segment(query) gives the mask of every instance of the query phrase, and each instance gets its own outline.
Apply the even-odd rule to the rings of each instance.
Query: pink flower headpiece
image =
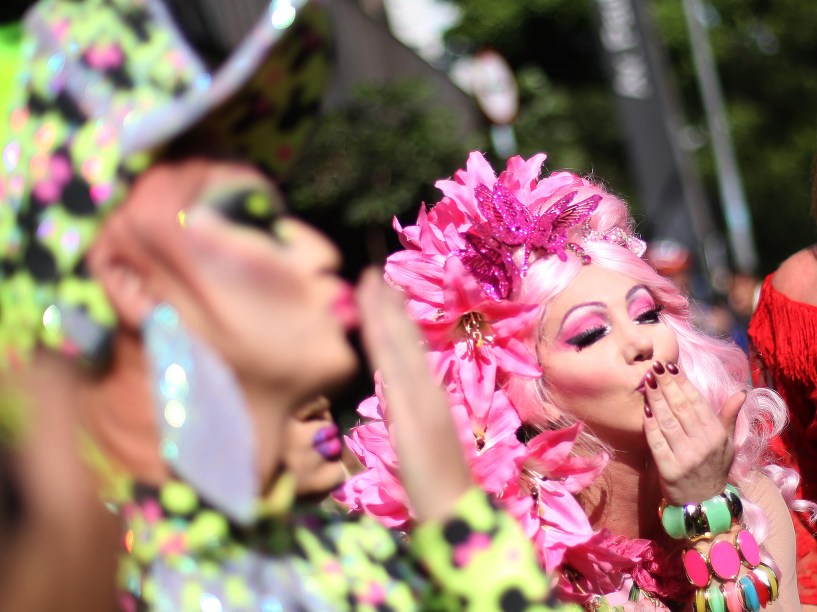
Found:
[[[538,178],[545,155],[511,158],[498,178],[481,153],[471,153],[465,170],[435,184],[445,196],[431,208],[422,207],[416,225],[404,227],[394,223],[405,249],[389,256],[385,268],[387,280],[406,294],[408,312],[424,332],[429,363],[448,392],[450,409],[475,481],[519,521],[534,542],[543,565],[550,571],[558,567],[569,550],[589,542],[595,533],[574,495],[591,483],[606,465],[604,458],[578,457],[571,453],[581,427],[542,432],[525,442],[520,434],[523,422],[504,385],[509,376],[539,378],[543,373],[528,346],[540,315],[540,306],[515,299],[518,282],[538,259],[554,256],[565,262],[571,252],[586,264],[591,260],[582,245],[595,241],[619,245],[641,256],[646,246],[625,227],[619,227],[607,218],[626,219],[625,205],[587,180],[565,171]],[[399,467],[387,426],[387,406],[378,386],[377,395],[364,401],[357,410],[365,422],[352,429],[346,443],[367,469],[349,479],[334,496],[353,509],[370,513],[390,527],[407,528],[413,519],[407,496],[399,480]],[[621,215],[609,215],[614,207]]]
[[[461,234],[467,246],[456,254],[489,296],[495,300],[508,299],[518,279],[527,273],[531,252],[535,251],[544,256],[555,255],[562,261],[567,260],[567,251],[571,251],[586,264],[590,263],[590,258],[579,244],[568,240],[568,231],[581,224],[584,241],[606,241],[625,246],[640,257],[646,249],[645,243],[625,230],[617,227],[603,233],[591,229],[590,218],[602,199],[603,193],[586,181],[569,173],[559,173],[552,178],[572,177],[575,183],[559,189],[546,200],[551,202],[539,212],[533,212],[517,198],[502,181],[514,184],[511,161],[508,168],[494,184],[492,189],[481,183],[474,188],[474,201],[481,216],[471,228]],[[523,259],[519,266],[515,261],[514,250],[523,248]],[[536,199],[531,205],[541,205],[542,199]],[[549,177],[538,183],[542,185],[548,182]],[[596,193],[587,194],[588,188]],[[580,186],[584,194],[579,196]]]

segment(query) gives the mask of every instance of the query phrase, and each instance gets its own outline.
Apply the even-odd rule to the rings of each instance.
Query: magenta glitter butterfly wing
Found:
[[[549,253],[558,255],[561,260],[566,260],[567,231],[590,217],[592,213],[598,206],[602,196],[597,194],[575,203],[573,201],[577,192],[573,191],[564,196],[540,215],[535,222],[535,227],[531,237],[531,243],[534,247],[543,249]]]
[[[467,244],[466,249],[459,251],[458,256],[467,270],[471,273],[487,295],[497,301],[507,299],[513,288],[517,271],[510,251],[488,233],[491,229],[483,225],[463,235]]]
[[[527,208],[503,185],[496,183],[492,192],[484,185],[480,185],[475,188],[475,195],[478,207],[490,228],[490,235],[500,242],[511,247],[517,247],[526,243],[532,230],[533,219]]]

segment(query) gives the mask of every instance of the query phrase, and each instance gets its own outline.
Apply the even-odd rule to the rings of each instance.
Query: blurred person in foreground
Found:
[[[341,433],[331,414],[329,398],[320,396],[298,408],[288,422],[285,436],[284,465],[293,476],[295,481],[295,497],[302,502],[321,502],[348,477],[347,470],[344,464],[344,446],[341,439]]]
[[[17,370],[0,374],[0,609],[26,612],[112,610],[115,561],[119,536],[118,520],[102,505],[98,494],[99,480],[83,457],[92,459],[93,451],[82,431],[81,413],[70,366],[43,355],[42,360],[52,361],[49,376],[38,370]],[[0,106],[5,112],[10,96],[14,94],[23,33],[19,21],[28,2],[9,2],[0,11]],[[0,125],[0,140],[4,140],[8,125]]]
[[[799,493],[806,499],[817,500],[817,245],[812,245],[792,255],[763,281],[758,302],[749,326],[749,335],[755,368],[753,373],[758,383],[777,389],[789,407],[789,427],[773,442],[780,461],[801,473]],[[817,526],[804,514],[795,512],[794,519],[797,535],[797,550],[800,596],[804,605],[817,609]],[[817,221],[817,180],[812,190],[812,216]]]
[[[392,423],[402,461],[400,476],[420,520],[410,548],[396,535],[371,519],[343,520],[323,515],[317,506],[294,517],[291,510],[299,482],[285,466],[287,424],[306,402],[345,383],[357,366],[347,335],[359,320],[352,288],[338,277],[339,254],[324,237],[286,214],[274,182],[287,173],[319,104],[327,69],[327,23],[319,2],[160,2],[156,0],[42,0],[26,15],[23,70],[3,152],[0,258],[6,275],[0,287],[0,344],[7,369],[48,379],[67,371],[63,401],[77,404],[107,497],[122,523],[118,605],[124,610],[549,609],[550,585],[520,527],[471,482],[442,393],[429,374],[414,325],[404,315],[402,302],[371,272],[357,292],[365,348],[388,383]]]

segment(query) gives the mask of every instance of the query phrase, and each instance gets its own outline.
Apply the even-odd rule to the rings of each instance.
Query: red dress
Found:
[[[797,496],[817,502],[817,394],[817,306],[795,301],[774,289],[770,274],[763,283],[757,308],[751,320],[748,332],[753,348],[753,377],[756,382],[775,389],[788,404],[790,423],[781,436],[773,441],[773,448],[778,455],[781,463],[795,469],[802,476]],[[799,593],[802,604],[817,604],[817,530],[802,513],[792,513],[797,537],[797,566]]]

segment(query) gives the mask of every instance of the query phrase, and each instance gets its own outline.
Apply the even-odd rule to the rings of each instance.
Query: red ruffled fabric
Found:
[[[570,569],[566,573],[571,579],[559,583],[560,596],[567,600],[583,603],[594,594],[607,594],[622,590],[626,576],[631,576],[636,585],[667,602],[688,601],[692,596],[693,588],[685,576],[679,549],[670,554],[665,553],[653,540],[631,539],[602,530],[586,543],[569,549],[565,558],[565,565]]]
[[[817,420],[815,412],[817,405],[817,307],[792,300],[774,288],[769,275],[763,283],[757,308],[751,320],[748,332],[752,345],[753,375],[754,383],[774,388],[788,404],[791,422],[781,436],[773,441],[772,446],[781,463],[794,469],[802,476],[797,496],[813,501],[817,500]],[[801,603],[817,605],[817,531],[804,515],[793,513],[797,542],[797,560],[798,584]]]

